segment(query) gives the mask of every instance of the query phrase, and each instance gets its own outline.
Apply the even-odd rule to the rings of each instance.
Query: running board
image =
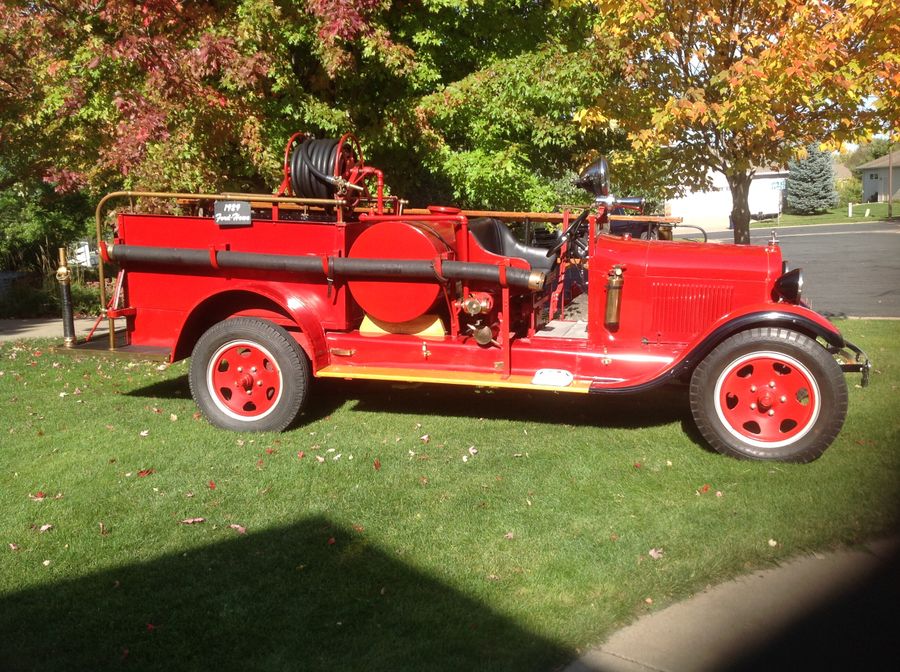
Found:
[[[86,341],[77,342],[71,348],[64,345],[53,346],[49,349],[55,354],[104,356],[108,357],[141,360],[160,361],[169,362],[172,349],[164,347],[126,345],[125,330],[116,330],[115,335],[116,346],[113,350],[109,348],[108,334],[104,333],[101,337]]]
[[[482,387],[548,391],[587,394],[590,390],[590,380],[573,380],[567,385],[549,385],[532,383],[533,377],[528,375],[512,375],[505,377],[499,373],[486,373],[400,368],[355,366],[332,364],[318,370],[315,375],[322,378],[334,378],[389,381],[413,383],[427,383]]]

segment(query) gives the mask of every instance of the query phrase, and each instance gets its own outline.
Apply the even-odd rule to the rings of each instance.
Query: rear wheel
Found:
[[[847,391],[843,373],[834,358],[814,340],[802,334],[784,329],[764,328],[741,332],[722,342],[698,366],[691,377],[690,394],[692,412],[700,432],[716,451],[740,458],[797,462],[807,462],[818,458],[832,442],[842,427],[847,412]]]
[[[282,431],[295,419],[306,400],[309,383],[309,364],[304,352],[285,329],[268,321],[254,318],[234,318],[216,324],[203,334],[193,350],[189,376],[192,395],[198,406],[211,423],[221,428],[238,431]]]

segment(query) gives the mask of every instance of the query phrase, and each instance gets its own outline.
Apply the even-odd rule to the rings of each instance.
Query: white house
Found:
[[[894,192],[891,200],[900,200],[900,171],[898,167],[900,163],[900,149],[888,155],[883,156],[858,166],[854,170],[859,173],[862,182],[863,202],[887,202],[889,190]]]
[[[683,218],[683,224],[698,226],[709,229],[728,228],[732,205],[731,193],[724,174],[717,172],[711,172],[712,190],[700,192],[691,192],[680,198],[667,200],[666,205],[666,215]],[[750,213],[755,217],[776,216],[782,209],[785,180],[788,174],[788,170],[774,170],[766,168],[758,168],[751,182],[748,198]]]

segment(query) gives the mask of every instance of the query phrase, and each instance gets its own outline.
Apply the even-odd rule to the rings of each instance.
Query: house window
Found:
[[[872,180],[878,180],[879,178],[879,174],[875,173],[870,173],[869,179]]]

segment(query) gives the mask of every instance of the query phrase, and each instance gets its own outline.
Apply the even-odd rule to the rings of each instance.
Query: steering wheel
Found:
[[[567,228],[560,236],[559,242],[547,251],[546,256],[549,258],[557,254],[568,241],[578,238],[590,212],[590,209],[585,209],[575,220],[571,222]]]

